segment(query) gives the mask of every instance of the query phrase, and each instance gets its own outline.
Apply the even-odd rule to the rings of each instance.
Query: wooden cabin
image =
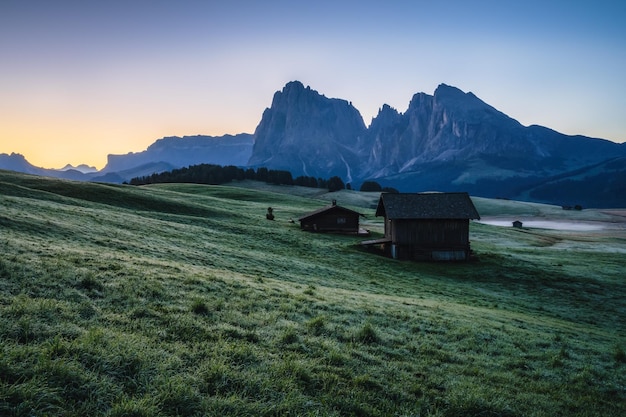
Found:
[[[337,205],[334,199],[331,204],[307,214],[299,218],[300,226],[302,230],[318,232],[335,232],[353,234],[359,233],[359,218],[363,215],[357,212]]]
[[[376,211],[376,216],[383,216],[385,220],[384,224],[385,238],[363,242],[364,245],[381,245],[386,254],[396,259],[429,260],[468,260],[470,256],[469,220],[481,218],[467,193],[383,193],[380,197]]]
[[[521,221],[517,220],[512,222],[512,226],[515,228],[521,228],[523,227],[523,223]]]

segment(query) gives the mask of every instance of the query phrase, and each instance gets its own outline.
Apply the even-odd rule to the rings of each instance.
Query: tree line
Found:
[[[369,181],[364,181],[359,190],[359,191],[364,192],[382,192],[397,193],[400,192],[396,189],[392,187],[383,187],[378,183],[374,181],[368,180]]]
[[[236,180],[255,180],[277,185],[296,185],[314,188],[325,188],[332,192],[344,189],[351,189],[350,184],[344,184],[340,177],[336,176],[326,179],[307,176],[300,176],[293,178],[291,172],[283,170],[274,170],[262,167],[256,169],[233,166],[224,166],[212,164],[201,164],[134,178],[130,180],[130,185],[143,185],[159,183],[191,183],[217,185],[224,184]]]

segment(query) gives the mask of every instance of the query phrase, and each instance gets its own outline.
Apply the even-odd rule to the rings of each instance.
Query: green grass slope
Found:
[[[137,187],[68,182],[0,171],[0,415],[13,416],[528,416],[614,416],[626,414],[626,286],[624,279],[626,244],[625,236],[501,228],[472,223],[470,238],[480,261],[462,264],[398,262],[361,250],[358,237],[304,233],[291,220],[324,204],[315,196],[246,187],[171,184]],[[383,229],[363,196],[352,195],[350,203],[366,214],[368,227],[377,235]],[[275,222],[264,220],[268,206],[274,207]]]

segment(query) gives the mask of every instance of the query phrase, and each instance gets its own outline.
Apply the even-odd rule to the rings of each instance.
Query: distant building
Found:
[[[361,242],[365,246],[376,245],[381,246],[385,253],[395,259],[430,260],[468,260],[470,256],[469,225],[469,219],[481,219],[468,194],[464,193],[383,193],[380,197],[376,211],[376,216],[384,216],[385,238]]]
[[[355,234],[359,233],[359,218],[364,215],[357,212],[337,205],[334,199],[331,204],[307,214],[299,218],[300,226],[302,230],[317,232],[337,232],[342,233]]]
[[[512,222],[512,226],[515,228],[522,228],[523,224],[521,221],[517,220]]]

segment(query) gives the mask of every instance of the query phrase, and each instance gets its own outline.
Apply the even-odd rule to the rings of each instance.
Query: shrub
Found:
[[[396,188],[390,187],[383,187],[382,192],[393,193],[398,194],[396,193],[400,193],[399,192]]]
[[[80,289],[86,290],[90,292],[101,292],[104,288],[102,284],[94,277],[91,275],[87,275],[89,276],[84,277],[78,282],[76,286]]]
[[[195,387],[190,382],[183,377],[172,377],[159,387],[158,399],[163,412],[170,415],[199,415],[202,410],[202,397]]]
[[[210,310],[206,303],[202,300],[200,299],[196,299],[192,302],[191,311],[194,313],[200,315],[206,315],[210,314]]]
[[[311,333],[315,335],[319,335],[323,333],[325,326],[326,322],[326,318],[323,314],[312,319],[307,322],[307,327]]]
[[[139,399],[131,398],[124,398],[118,404],[114,404],[109,414],[110,417],[150,417],[158,414],[158,410],[154,403],[150,399],[144,398]]]
[[[370,344],[379,343],[380,339],[376,331],[371,323],[367,322],[356,334],[356,339],[362,343],[366,344]]]
[[[340,190],[345,189],[345,185],[341,179],[337,176],[334,176],[328,179],[328,190],[331,192],[339,191]]]
[[[296,329],[293,327],[288,327],[283,333],[280,338],[280,343],[284,345],[288,345],[291,344],[296,343],[300,340],[299,339]]]
[[[374,181],[365,181],[361,186],[359,191],[364,192],[378,192],[382,191],[382,188],[380,184]]]

